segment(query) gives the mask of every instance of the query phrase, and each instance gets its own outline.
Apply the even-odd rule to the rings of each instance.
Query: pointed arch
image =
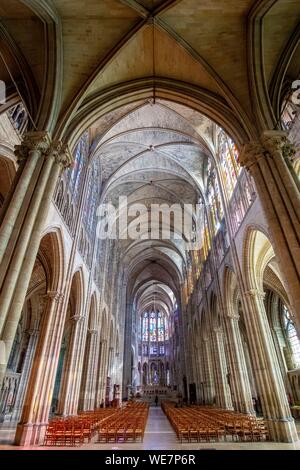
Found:
[[[238,287],[236,275],[233,270],[226,266],[224,273],[224,279],[223,292],[225,303],[225,307],[226,315],[232,317],[237,315],[238,309]]]
[[[264,272],[267,266],[275,257],[274,251],[269,237],[261,230],[256,227],[251,226],[247,228],[244,241],[243,254],[243,271],[247,289],[257,289],[263,292],[263,280]]]
[[[61,292],[63,288],[66,272],[65,274],[66,260],[65,249],[63,237],[61,228],[56,226],[51,226],[46,228],[42,235],[40,246],[41,251],[44,252],[49,264],[48,270],[50,277],[49,276],[50,283],[48,287],[48,290]],[[49,254],[46,256],[47,252]]]
[[[91,330],[96,330],[97,328],[97,304],[96,293],[94,292],[91,297],[90,308],[89,312],[88,329]]]
[[[72,316],[76,317],[80,317],[83,313],[84,297],[84,282],[82,268],[79,268],[73,275],[71,286],[70,298],[69,299],[71,305]]]

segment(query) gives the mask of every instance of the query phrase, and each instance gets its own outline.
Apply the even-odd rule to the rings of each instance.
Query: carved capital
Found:
[[[37,337],[39,333],[39,330],[37,329],[31,328],[33,329],[29,329],[28,331],[28,335],[32,337]]]
[[[239,156],[239,164],[249,170],[254,165],[262,158],[264,153],[264,149],[260,142],[251,142],[244,145],[241,152]]]
[[[223,331],[221,327],[217,327],[213,328],[213,330],[216,336],[218,337],[223,335]]]
[[[59,156],[62,150],[62,146],[63,146],[62,142],[58,140],[54,141],[53,141],[49,147],[46,153],[47,156],[52,157],[56,160]]]
[[[270,155],[274,157],[280,153],[283,157],[283,158],[292,162],[296,155],[296,149],[295,145],[290,142],[288,138],[287,133],[282,131],[267,131],[262,134],[261,140],[262,144],[266,150]]]
[[[88,333],[92,336],[96,336],[98,334],[98,330],[94,329],[88,329]]]
[[[240,316],[238,314],[232,313],[233,314],[229,314],[228,317],[231,320],[235,323],[238,323],[240,319]]]
[[[73,165],[74,159],[72,154],[70,150],[68,145],[64,144],[63,146],[62,144],[61,150],[59,154],[56,159],[57,163],[58,163],[64,168],[68,168]]]
[[[73,157],[68,146],[68,145],[62,143],[61,141],[57,140],[58,141],[53,141],[47,152],[47,156],[54,158],[55,162],[60,165],[64,168],[67,168],[71,166],[73,162]]]
[[[42,131],[36,131],[34,132],[30,132],[25,135],[21,144],[15,146],[15,154],[19,162],[29,157],[30,152],[36,151],[42,154],[47,154],[51,144],[51,138],[48,132]]]
[[[82,323],[85,317],[81,315],[75,315],[71,317],[70,320],[74,322],[75,323]]]
[[[62,301],[64,298],[64,294],[60,293],[62,292],[54,291],[49,291],[45,296],[46,299],[50,299],[58,303]]]
[[[264,300],[266,295],[265,292],[261,291],[258,289],[252,289],[246,292],[245,291],[245,296],[252,298],[258,298],[262,300]]]

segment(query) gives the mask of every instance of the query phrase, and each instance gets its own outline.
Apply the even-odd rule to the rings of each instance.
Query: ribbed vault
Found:
[[[186,252],[185,239],[174,218],[151,220],[151,206],[164,204],[168,207],[186,204],[194,219],[196,205],[204,199],[209,163],[214,161],[214,148],[216,136],[216,124],[198,112],[165,100],[157,99],[140,103],[133,109],[129,109],[123,116],[108,124],[107,115],[100,119],[91,127],[90,132],[93,137],[92,150],[92,159],[100,161],[101,171],[101,203],[106,204],[113,204],[117,211],[112,222],[116,227],[121,258],[126,270],[129,295],[140,308],[150,307],[155,297],[163,310],[170,313],[174,307],[173,302],[180,291],[180,286],[184,280],[186,271]],[[139,236],[135,240],[119,231],[119,219],[123,212],[120,205],[120,199],[127,197],[128,208],[140,203],[147,208],[148,214],[139,227]],[[171,239],[162,236],[170,220]],[[128,218],[129,224],[139,214]]]

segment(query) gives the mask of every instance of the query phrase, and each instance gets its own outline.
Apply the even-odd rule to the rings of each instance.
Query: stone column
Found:
[[[230,316],[226,318],[226,328],[228,335],[229,351],[232,373],[232,384],[234,388],[234,393],[236,401],[237,411],[248,414],[255,414],[254,410],[250,385],[243,348],[241,338],[239,327],[239,316]]]
[[[2,254],[0,268],[0,284],[3,292],[0,297],[0,331],[2,332],[14,291],[22,265],[23,258],[25,255],[26,251],[45,188],[53,163],[52,158],[45,159],[45,153],[49,151],[50,145],[50,139],[48,134],[42,136],[34,133],[31,137],[27,136],[23,144],[17,153],[21,153],[24,159],[27,151],[29,161],[34,154],[39,174],[31,184],[34,188],[31,188],[32,198],[29,203],[26,199],[27,195],[25,194],[23,200],[25,199],[25,206],[27,209],[26,220],[20,218],[11,224],[4,219],[0,229],[3,235],[2,246]],[[13,232],[18,233],[13,240]],[[6,234],[10,236],[9,240],[6,240]],[[8,207],[7,214],[10,214],[10,207]]]
[[[293,387],[289,378],[288,371],[295,369],[295,364],[294,364],[292,351],[289,344],[282,348],[280,343],[280,339],[283,333],[282,328],[276,326],[271,328],[271,332],[273,339],[278,361],[286,391],[289,396],[293,399],[294,397]]]
[[[49,136],[44,137],[40,146],[36,141],[37,137],[35,133],[32,138],[34,146],[40,150],[36,151],[41,158],[42,165],[22,226],[18,228],[19,236],[13,252],[9,243],[10,255],[4,257],[0,267],[2,277],[0,300],[0,335],[2,354],[0,365],[0,384],[4,375],[24,303],[39,247],[42,230],[45,222],[45,216],[48,212],[58,177],[63,168],[70,165],[72,160],[68,149],[59,142],[50,142]],[[30,157],[31,153],[31,141],[28,136],[22,147],[22,151]],[[45,152],[45,139],[48,147]],[[42,153],[41,145],[45,153]]]
[[[203,356],[204,376],[203,387],[205,404],[212,404],[214,399],[215,392],[214,387],[213,373],[211,356],[210,343],[208,338],[205,338],[202,343],[203,349]]]
[[[280,367],[282,372],[283,378],[285,378],[288,370],[295,369],[295,365],[293,361],[293,355],[291,349],[287,343],[287,347],[282,347],[281,343],[283,334],[282,327],[278,326],[272,326],[271,331]]]
[[[100,369],[101,346],[99,331],[98,332],[96,338],[95,349],[94,370],[93,380],[92,384],[93,392],[93,401],[91,405],[91,409],[97,409],[99,408],[101,403],[100,398],[99,391]]]
[[[97,409],[98,409],[101,403],[102,398],[101,395],[102,389],[101,391],[102,369],[102,362],[104,350],[103,344],[103,340],[99,342],[99,346],[98,359],[96,369],[97,373],[96,380],[97,387],[96,385],[95,407]]]
[[[86,395],[85,403],[85,407],[82,409],[90,410],[94,409],[95,397],[96,390],[95,389],[95,374],[97,354],[96,347],[97,349],[97,340],[98,330],[89,330],[90,339],[87,369]]]
[[[98,372],[99,354],[100,350],[99,349],[99,331],[95,329],[96,333],[92,333],[93,341],[93,348],[91,352],[93,365],[90,376],[90,381],[89,388],[91,392],[90,395],[88,405],[88,409],[93,410],[100,406],[97,402],[97,384]]]
[[[196,386],[197,402],[199,403],[201,400],[202,389],[201,386],[201,381],[203,384],[202,375],[200,355],[200,349],[198,345],[194,345],[194,355],[195,365],[196,375],[195,380]]]
[[[216,368],[215,372],[216,392],[216,402],[219,407],[223,409],[233,409],[231,395],[227,376],[228,372],[227,367],[225,354],[223,332],[221,328],[215,328],[213,332],[214,356]]]
[[[197,374],[198,372],[197,389],[197,400],[199,404],[204,404],[205,400],[204,381],[205,383],[205,369],[203,351],[203,344],[199,342],[196,346],[197,361],[198,365],[198,369]]]
[[[246,341],[242,340],[242,342],[244,354],[249,380],[250,385],[251,393],[253,397],[257,397],[257,389],[255,379],[253,372],[252,362],[251,361],[248,344]]]
[[[17,237],[17,229],[16,225],[18,217],[21,215],[21,211],[25,209],[24,204],[26,199],[26,207],[30,206],[27,198],[28,192],[32,194],[37,180],[39,171],[43,163],[43,156],[48,149],[51,141],[49,134],[46,132],[33,132],[25,135],[22,144],[16,147],[15,153],[20,164],[21,170],[17,174],[17,181],[15,181],[14,189],[9,202],[3,209],[5,211],[1,215],[0,240],[0,266],[2,262],[13,234]]]
[[[23,406],[25,396],[33,362],[39,336],[41,319],[44,313],[46,305],[46,300],[47,296],[43,294],[39,294],[38,305],[38,309],[37,314],[33,317],[33,321],[31,321],[31,327],[29,331],[28,330],[29,339],[22,369],[21,377],[19,385],[15,404],[11,420],[15,422],[18,422],[20,418]]]
[[[78,357],[82,352],[80,345],[81,330],[83,323],[84,317],[75,314],[70,320],[72,323],[71,332],[67,354],[63,370],[62,384],[58,410],[59,414],[65,416],[77,414],[78,400],[75,395],[78,380],[80,380],[80,372],[77,367]]]
[[[101,343],[101,347],[100,368],[100,373],[99,388],[99,392],[100,404],[102,400],[103,399],[105,403],[105,400],[106,387],[107,373],[107,355],[108,353],[107,340],[103,340]]]
[[[106,345],[104,358],[103,371],[103,380],[102,384],[103,394],[104,400],[106,396],[107,379],[108,375],[108,371],[109,353],[109,349],[108,345]]]
[[[39,331],[38,329],[32,329],[28,331],[29,336],[29,340],[25,356],[21,377],[19,384],[18,389],[16,400],[13,411],[12,417],[11,421],[17,422],[20,418],[28,382],[35,353],[38,339]]]
[[[300,329],[300,246],[299,242],[300,224],[300,199],[299,186],[291,168],[291,163],[296,153],[292,144],[288,141],[286,133],[277,131],[266,131],[259,142],[253,142],[245,145],[240,156],[240,163],[248,169],[253,177],[256,187],[265,215],[272,240],[273,246],[279,266],[285,282],[285,286],[294,313],[297,317],[298,326]]]
[[[113,360],[114,348],[109,346],[108,355],[107,375],[109,377],[110,377],[111,382],[110,397],[109,399],[111,400],[112,399],[113,383],[114,376],[114,372],[113,365],[114,367]],[[134,366],[134,370],[133,373],[135,374],[136,369]]]
[[[80,393],[80,388],[82,376],[83,363],[85,348],[85,342],[86,338],[85,331],[86,333],[85,323],[88,319],[88,317],[82,317],[82,319],[80,327],[78,340],[76,344],[76,350],[74,368],[75,372],[74,377],[75,380],[72,382],[71,405],[72,403],[71,414],[78,414],[78,409]]]
[[[89,410],[94,409],[95,395],[96,390],[95,389],[94,379],[95,375],[96,353],[97,338],[98,330],[88,330],[87,347],[86,361],[84,365],[83,376],[83,381],[82,385],[83,389],[82,391],[83,399],[83,410]]]
[[[271,439],[275,441],[284,442],[290,442],[297,441],[298,437],[294,421],[291,415],[286,392],[274,346],[264,304],[264,293],[254,289],[244,294],[247,301],[248,310],[245,314],[245,320],[255,376],[264,416],[268,425]]]
[[[65,318],[62,314],[62,310],[61,306],[63,298],[62,294],[58,292],[49,292],[47,295],[47,305],[41,323],[40,333],[33,364],[28,382],[20,423],[18,425],[15,440],[15,445],[37,445],[42,444],[49,416],[59,356]]]

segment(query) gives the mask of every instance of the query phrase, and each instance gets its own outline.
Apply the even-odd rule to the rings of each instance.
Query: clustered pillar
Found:
[[[26,134],[21,145],[17,146],[15,152],[20,164],[19,170],[1,216],[0,239],[0,284],[1,288],[0,301],[0,345],[0,382],[2,382],[20,318],[39,247],[42,231],[59,175],[63,169],[70,166],[72,162],[72,157],[67,147],[59,141],[53,141],[48,133],[36,131]],[[58,354],[60,343],[57,329],[60,318],[57,312],[57,293],[53,296],[48,292],[47,305],[42,315],[41,327],[39,336],[32,330],[30,353],[25,362],[27,374],[28,384],[21,387],[17,399],[20,406],[15,409],[19,417],[21,404],[24,400],[23,409],[15,443],[22,443],[27,444],[36,442],[36,435],[40,434],[42,425],[47,424],[56,369],[55,354]],[[29,373],[30,365],[33,361],[30,375]]]
[[[15,442],[18,445],[37,445],[42,443],[47,424],[50,411],[61,344],[63,332],[64,320],[62,313],[63,302],[64,298],[62,293],[58,292],[49,292],[47,295],[47,304],[43,315],[40,333],[33,365],[27,388],[21,419],[17,427]]]
[[[235,403],[237,410],[243,413],[250,414],[254,414],[253,402],[247,368],[243,350],[239,326],[239,315],[234,316],[228,316],[226,319],[226,328],[228,336],[229,350],[232,375],[231,384],[234,389]]]
[[[225,352],[224,345],[224,336],[223,332],[221,328],[214,328],[213,333],[213,346],[215,365],[215,373],[216,395],[216,403],[220,408],[227,409],[233,409],[232,401],[228,379],[228,372],[226,362]]]
[[[289,142],[286,133],[277,131],[266,131],[262,136],[259,142],[252,142],[244,146],[240,156],[240,163],[248,169],[253,177],[269,228],[276,257],[285,283],[285,287],[289,297],[298,327],[300,330],[300,245],[299,241],[300,225],[300,199],[299,184],[292,168],[291,163],[296,153],[294,146]]]
[[[286,392],[274,346],[264,304],[264,298],[265,294],[257,289],[253,289],[245,293],[245,297],[247,301],[247,312],[245,319],[254,368],[254,372],[262,403],[263,413],[268,425],[271,437],[274,441],[292,442],[299,439],[298,438],[294,420],[291,415]]]
[[[22,144],[16,148],[16,155],[22,162],[23,171],[18,177],[14,189],[11,193],[9,205],[6,205],[0,229],[0,284],[1,288],[0,301],[0,383],[2,382],[22,311],[31,275],[39,248],[40,239],[45,220],[45,216],[48,212],[58,178],[63,168],[69,166],[72,161],[71,155],[66,147],[59,141],[52,141],[47,132],[34,132],[26,135]]]

